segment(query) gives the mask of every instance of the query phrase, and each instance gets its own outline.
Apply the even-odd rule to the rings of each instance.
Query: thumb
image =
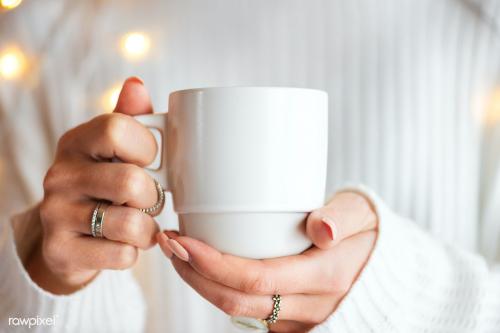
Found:
[[[135,77],[131,77],[126,79],[123,85],[118,99],[117,104],[113,112],[126,114],[129,115],[136,115],[143,114],[152,113],[152,107],[151,100],[147,91],[143,83],[139,78]]]
[[[360,194],[353,192],[341,192],[336,194],[328,204],[321,208],[312,212],[308,217],[306,223],[306,231],[308,236],[318,248],[327,249],[333,246],[344,239],[364,231],[375,229],[377,227],[378,219],[374,210],[369,200]]]

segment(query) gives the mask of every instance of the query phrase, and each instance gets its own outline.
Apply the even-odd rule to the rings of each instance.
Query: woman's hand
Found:
[[[153,218],[137,209],[153,206],[157,200],[157,194],[154,182],[142,168],[152,162],[156,153],[156,142],[150,131],[129,115],[151,112],[151,102],[141,80],[133,78],[125,81],[115,112],[99,116],[69,131],[60,139],[55,159],[44,180],[44,199],[40,206],[40,218],[43,230],[43,237],[38,248],[27,263],[27,269],[33,280],[43,288],[54,293],[69,293],[75,291],[95,277],[101,269],[125,269],[133,265],[138,255],[138,249],[147,249],[156,243],[155,236],[158,231],[158,227]],[[91,233],[91,215],[99,199],[114,203],[107,208],[103,230],[104,238],[92,238]],[[124,163],[111,163],[112,158],[119,158]]]
[[[377,217],[369,202],[365,197],[353,192],[340,192],[326,206],[310,214],[307,221],[307,232],[315,246],[298,255],[273,259],[255,260],[241,258],[221,253],[202,242],[170,231],[158,234],[158,241],[165,255],[170,258],[178,274],[202,296],[229,315],[266,319],[271,314],[273,307],[272,295],[280,294],[282,299],[278,322],[269,326],[273,332],[304,332],[323,321],[332,313],[349,290],[367,261],[375,244],[377,232]]]

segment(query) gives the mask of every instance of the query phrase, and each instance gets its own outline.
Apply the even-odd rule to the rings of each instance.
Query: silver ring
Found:
[[[98,238],[103,238],[103,227],[104,223],[105,211],[109,204],[106,203],[101,201],[102,202],[98,202],[93,212],[91,222],[91,232],[93,237]]]
[[[272,296],[273,304],[273,309],[271,315],[266,319],[260,319],[248,317],[236,316],[231,317],[231,322],[237,327],[243,330],[250,331],[257,333],[264,333],[269,332],[269,325],[277,322],[279,313],[280,311],[281,297],[278,293]]]
[[[160,183],[155,179],[153,179],[155,184],[155,186],[157,193],[157,197],[158,197],[157,201],[152,207],[148,208],[141,208],[139,209],[140,211],[152,216],[156,216],[160,214],[164,206],[165,202],[165,195],[164,190]]]
[[[266,320],[266,321],[268,324],[272,324],[277,322],[280,309],[281,297],[279,294],[276,294],[272,296],[273,304],[273,308],[272,313]]]

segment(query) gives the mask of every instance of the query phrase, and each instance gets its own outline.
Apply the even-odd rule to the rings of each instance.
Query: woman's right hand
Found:
[[[138,249],[147,249],[154,245],[158,226],[152,217],[137,209],[152,207],[157,202],[157,193],[153,179],[142,168],[151,163],[156,155],[156,142],[150,131],[130,115],[151,113],[151,104],[147,91],[140,80],[132,78],[125,81],[115,112],[99,116],[65,133],[59,141],[55,159],[44,180],[44,198],[40,206],[40,216],[43,232],[41,244],[27,263],[27,269],[33,280],[43,288],[57,294],[71,293],[89,282],[103,269],[127,269],[137,261]],[[91,217],[99,199],[114,203],[106,209],[103,238],[93,238],[91,234]],[[120,159],[121,163],[111,162],[113,158]]]

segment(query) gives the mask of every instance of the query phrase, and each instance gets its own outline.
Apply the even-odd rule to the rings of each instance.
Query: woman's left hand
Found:
[[[323,321],[332,313],[349,290],[367,261],[375,244],[377,233],[377,217],[368,200],[362,195],[352,192],[340,192],[325,206],[311,213],[307,220],[306,229],[315,246],[298,255],[271,259],[255,260],[242,258],[222,253],[202,242],[189,237],[179,236],[176,232],[168,231],[158,234],[158,241],[165,255],[170,258],[178,274],[202,296],[229,315],[266,319],[272,313],[273,307],[272,295],[281,294],[281,303],[278,321],[270,326],[272,332],[305,332]]]

